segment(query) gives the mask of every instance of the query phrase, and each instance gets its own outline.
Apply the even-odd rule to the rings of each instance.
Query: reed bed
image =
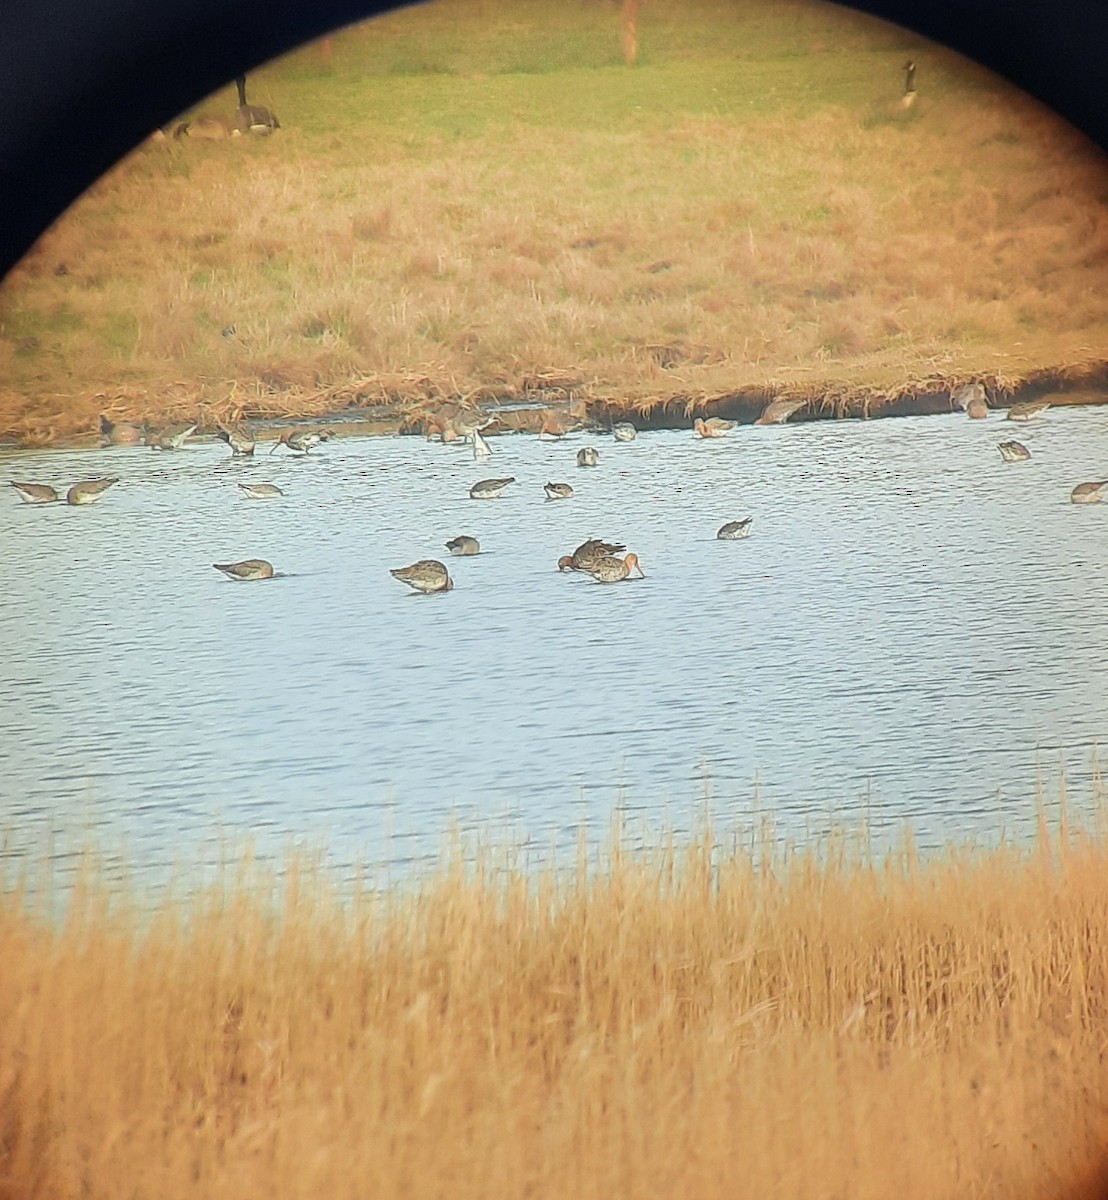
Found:
[[[314,413],[321,399],[408,378],[407,399],[431,388],[450,399],[485,387],[518,393],[535,374],[575,373],[591,395],[643,409],[681,397],[717,397],[743,392],[880,402],[932,379],[943,389],[971,378],[1022,380],[1042,371],[1095,373],[1108,359],[1106,168],[1103,155],[1059,120],[994,77],[912,34],[829,5],[655,0],[638,14],[639,64],[624,65],[616,7],[531,0],[445,0],[408,9],[336,35],[328,61],[312,46],[251,75],[251,96],[277,110],[283,126],[272,138],[203,143],[171,139],[141,146],[64,215],[0,287],[0,434],[41,442],[95,426],[96,410],[177,420],[202,405],[244,405],[248,415]],[[918,61],[919,103],[907,113],[897,107],[906,55]],[[230,115],[234,89],[209,97],[204,110]]]
[[[1044,834],[1034,849],[952,850],[921,860],[910,847],[876,858],[861,840],[833,839],[812,851],[737,846],[707,830],[625,851],[617,829],[604,858],[565,869],[526,870],[510,855],[449,853],[434,872],[400,887],[340,889],[312,864],[294,861],[279,878],[247,862],[207,891],[148,907],[89,872],[74,889],[60,922],[38,912],[29,886],[8,890],[0,908],[0,1197],[423,1197],[1013,1197],[1094,1195],[1077,1183],[1104,1144],[1108,1015],[1108,882],[1105,835]]]

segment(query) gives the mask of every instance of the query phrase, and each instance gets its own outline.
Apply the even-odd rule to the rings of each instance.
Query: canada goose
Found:
[[[280,124],[275,114],[265,107],[247,104],[244,74],[236,78],[239,100],[239,106],[236,113],[236,128],[239,133],[266,136],[270,134],[276,129],[280,128]]]
[[[914,61],[910,60],[902,68],[905,72],[905,85],[900,104],[903,109],[909,109],[915,104],[917,95],[914,83],[916,68]]]

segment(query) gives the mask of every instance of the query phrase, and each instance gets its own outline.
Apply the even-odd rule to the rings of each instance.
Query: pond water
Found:
[[[1096,792],[1096,744],[1108,734],[1108,505],[1072,506],[1072,485],[1108,475],[1108,408],[1053,410],[1031,425],[947,416],[738,428],[725,440],[697,441],[686,431],[645,432],[628,445],[594,433],[548,443],[523,434],[495,439],[492,459],[475,464],[468,446],[397,437],[332,440],[308,455],[232,460],[222,442],[195,444],[171,455],[140,448],[7,454],[2,477],[57,484],[110,473],[122,480],[93,507],[25,506],[8,487],[0,497],[3,600],[0,612],[0,808],[8,856],[65,855],[76,845],[124,848],[135,869],[215,860],[230,838],[251,835],[262,855],[305,841],[336,863],[416,863],[438,852],[446,829],[507,830],[518,844],[572,846],[581,827],[603,842],[616,806],[656,827],[689,828],[708,794],[715,823],[730,827],[770,813],[779,835],[802,839],[833,816],[890,836],[910,819],[920,844],[1033,833],[1037,778],[1053,801],[1061,763],[1076,808]],[[557,558],[591,536],[622,541],[639,554],[647,577],[607,586],[555,569]],[[449,595],[415,596],[388,574],[422,556],[447,560],[456,583]],[[254,584],[228,581],[212,562],[267,557],[282,577]],[[470,484],[496,474],[518,477],[498,501],[470,501]],[[282,500],[247,500],[235,483],[268,480],[286,489]],[[450,560],[442,543],[460,533],[480,538],[480,556]],[[1033,450],[1030,463],[1003,464],[996,443],[1014,435]],[[718,542],[718,526],[752,514],[747,541]],[[598,468],[577,469],[574,454],[585,443],[600,447]],[[546,480],[571,482],[573,499],[545,501]]]

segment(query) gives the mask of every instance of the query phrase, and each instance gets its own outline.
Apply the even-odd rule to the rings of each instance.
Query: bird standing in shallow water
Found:
[[[17,492],[24,503],[33,504],[58,503],[59,497],[57,492],[52,486],[24,482],[10,481],[11,485]]]
[[[778,399],[769,403],[754,424],[761,426],[784,423],[796,412],[809,402],[804,399]]]
[[[718,438],[725,437],[735,425],[734,421],[716,417],[705,419],[698,417],[694,421],[694,434],[702,438]]]
[[[998,448],[1002,458],[1006,462],[1016,462],[1029,460],[1031,456],[1029,449],[1017,441],[1006,441],[999,444]]]
[[[321,443],[324,439],[317,431],[287,431],[281,434],[269,453],[273,454],[282,444],[292,450],[306,455],[310,450]]]
[[[243,423],[229,427],[220,426],[216,431],[216,437],[228,444],[234,456],[254,456],[256,441],[252,430]]]
[[[637,435],[636,427],[630,422],[620,422],[613,425],[612,430],[614,440],[618,442],[629,442],[634,440]]]
[[[558,571],[570,570],[588,572],[594,564],[602,558],[620,553],[626,549],[625,544],[609,543],[595,539],[590,539],[583,543],[570,555],[563,555],[558,562]]]
[[[642,569],[637,555],[629,552],[623,559],[613,556],[604,556],[597,559],[590,568],[584,569],[600,583],[614,583],[628,578],[632,569],[637,569],[641,578],[645,578],[645,574]]]
[[[752,523],[752,516],[745,519],[726,523],[717,531],[717,540],[738,540],[748,537]]]
[[[577,452],[576,461],[578,467],[593,467],[597,466],[599,455],[597,448],[587,446],[582,448]]]
[[[479,430],[474,430],[472,437],[472,452],[474,460],[490,456],[493,451],[490,446]]]
[[[397,569],[390,569],[391,575],[420,593],[429,594],[452,590],[453,583],[444,564],[437,560],[421,560],[409,566]]]
[[[105,491],[114,484],[118,482],[118,478],[105,478],[80,482],[72,486],[67,493],[66,500],[69,505],[87,505],[97,502]]]
[[[215,568],[234,580],[260,580],[273,578],[274,572],[273,566],[268,561],[259,559],[249,559],[232,563],[220,564],[212,564]]]
[[[270,483],[259,483],[255,484],[245,483],[239,483],[238,486],[247,497],[255,499],[276,498],[284,496],[284,492],[277,485]]]
[[[571,498],[574,494],[574,489],[567,483],[549,482],[544,485],[544,491],[548,500],[553,500]]]
[[[507,485],[515,481],[515,477],[505,477],[492,479],[482,480],[473,485],[469,491],[470,498],[479,499],[491,499],[499,497]]]
[[[1012,406],[1008,411],[1007,419],[1012,421],[1027,422],[1046,412],[1051,406],[1049,401],[1022,402]]]
[[[479,540],[469,535],[460,535],[445,543],[446,548],[455,556],[473,556],[480,552]]]
[[[1081,483],[1074,488],[1071,493],[1071,502],[1085,504],[1100,502],[1104,497],[1105,489],[1108,489],[1108,480]]]
[[[167,451],[180,449],[186,439],[195,432],[197,425],[194,423],[190,425],[182,425],[169,428],[148,438],[148,444],[151,449]]]

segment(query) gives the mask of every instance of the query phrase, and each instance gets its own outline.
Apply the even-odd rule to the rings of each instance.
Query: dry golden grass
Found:
[[[921,863],[910,849],[877,862],[860,843],[834,840],[812,855],[726,847],[707,832],[683,846],[620,852],[618,831],[606,860],[563,873],[524,871],[495,855],[453,858],[418,884],[339,897],[322,874],[295,863],[280,888],[250,869],[190,902],[162,901],[151,914],[92,882],[78,888],[60,927],[29,913],[25,892],[0,901],[0,1188],[4,1200],[75,1197],[558,1197],[1014,1197],[1095,1195],[1075,1182],[1103,1144],[1108,1086],[1108,880],[1105,836],[1043,838],[1037,849],[954,852]]]
[[[506,24],[499,4],[468,1],[424,6],[336,37],[336,69],[322,77],[303,53],[256,75],[255,88],[283,114],[281,134],[260,143],[154,142],[139,149],[63,217],[0,288],[0,370],[10,387],[0,408],[0,433],[84,429],[98,392],[134,396],[133,408],[168,417],[179,388],[212,405],[234,393],[254,411],[311,412],[314,398],[336,389],[373,391],[384,377],[429,378],[444,396],[489,386],[515,390],[529,373],[572,369],[588,380],[594,395],[632,405],[748,391],[896,395],[922,378],[1024,377],[1035,370],[1108,361],[1108,172],[1100,152],[1026,98],[935,47],[919,47],[921,101],[906,120],[887,116],[886,99],[896,99],[904,34],[840,13],[836,52],[805,36],[836,10],[748,1],[727,12],[727,39],[712,32],[722,17],[715,6],[662,0],[639,14],[643,61],[635,68],[583,65],[593,42],[569,43],[563,67],[519,71],[510,44],[542,30],[542,6],[528,5]],[[423,38],[428,50],[387,77],[360,65],[392,38]],[[688,36],[708,30],[694,61],[660,44],[651,24],[678,19]],[[432,74],[436,36],[459,46],[460,30],[473,34],[466,61]],[[596,18],[585,6],[563,10],[562,41]]]

